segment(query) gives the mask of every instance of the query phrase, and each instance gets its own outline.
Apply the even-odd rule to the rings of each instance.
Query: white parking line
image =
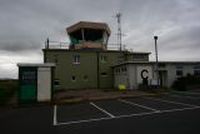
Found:
[[[190,110],[199,109],[200,107],[200,106],[195,106],[197,107],[192,107],[179,109],[173,109],[167,110],[163,110],[159,113],[165,113],[174,112],[181,111]]]
[[[165,102],[168,103],[182,105],[192,107],[198,107],[200,106],[189,104],[179,102],[173,101],[162,99],[155,98],[149,97],[145,97],[145,98],[157,101]]]
[[[200,99],[199,97],[195,97],[187,96],[180,95],[168,94],[170,96],[175,97],[182,98],[195,99]]]
[[[130,117],[137,116],[150,115],[155,113],[159,113],[157,112],[142,112],[144,113],[133,114],[127,115],[115,116],[115,118],[107,117],[101,118],[97,118],[85,120],[73,121],[65,122],[61,122],[57,124],[57,126],[64,125],[69,125],[73,124],[86,123],[98,121],[106,120],[117,119]]]
[[[53,126],[56,126],[57,124],[57,105],[54,105],[53,112]]]
[[[115,118],[115,116],[102,108],[101,108],[92,102],[90,102],[90,105],[94,106],[96,108],[102,112],[106,114],[112,118]]]
[[[161,111],[150,107],[149,107],[135,103],[134,102],[121,99],[118,99],[118,101],[131,105],[137,106],[142,108],[146,109],[157,112],[159,111]]]
[[[173,91],[171,92],[182,94],[195,95],[200,95],[200,93],[198,92],[194,92],[182,91]]]
[[[98,121],[105,120],[114,119],[110,117],[105,117],[103,118],[97,118],[85,120],[72,121],[66,122],[61,122],[56,124],[56,126],[65,125],[77,124],[81,123],[85,123]]]
[[[176,109],[167,110],[163,110],[158,112],[157,111],[151,112],[145,112],[137,114],[123,115],[119,116],[115,116],[115,118],[108,117],[102,118],[97,118],[85,120],[74,121],[64,122],[60,122],[60,123],[58,122],[55,126],[69,125],[82,123],[86,123],[100,121],[106,120],[117,119],[123,118],[134,117],[149,115],[157,114],[168,113],[183,111],[188,110],[192,110],[199,109],[200,107],[189,107],[191,108]]]

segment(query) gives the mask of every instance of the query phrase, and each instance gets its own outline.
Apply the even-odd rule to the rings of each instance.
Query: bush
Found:
[[[18,81],[16,80],[1,80],[0,83],[0,105],[2,105],[6,104],[6,103],[13,95],[17,90],[18,88]]]
[[[175,80],[172,86],[172,88],[176,90],[183,91],[188,90],[189,87],[193,86],[200,85],[200,77],[198,76],[186,75],[188,76],[178,78],[176,81]]]

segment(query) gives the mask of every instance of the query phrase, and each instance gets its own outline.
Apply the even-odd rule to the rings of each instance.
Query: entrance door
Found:
[[[160,85],[162,87],[167,87],[167,71],[163,70],[165,71],[159,71]]]
[[[35,102],[37,98],[37,68],[33,67],[21,67],[19,71],[20,86],[19,93],[19,101],[22,103],[31,102]]]
[[[40,101],[49,101],[51,98],[51,68],[47,67],[49,68],[45,67],[39,67],[38,70],[38,85],[37,100]]]

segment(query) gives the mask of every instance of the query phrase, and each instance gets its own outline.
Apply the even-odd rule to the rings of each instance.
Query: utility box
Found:
[[[55,65],[54,63],[35,64],[31,64],[22,63],[18,64],[19,70],[19,89],[18,94],[19,102],[21,103],[25,103],[42,102],[51,101],[53,94],[53,73]]]

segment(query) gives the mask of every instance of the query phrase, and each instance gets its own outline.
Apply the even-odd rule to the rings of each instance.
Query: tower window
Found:
[[[83,78],[84,81],[87,81],[88,80],[88,76],[86,75],[84,75]]]
[[[61,85],[60,84],[60,80],[59,79],[55,79],[54,81],[54,85],[57,86]]]
[[[103,77],[107,77],[107,73],[106,72],[102,72],[101,75]]]
[[[76,77],[74,76],[72,76],[71,80],[74,81],[76,81]]]
[[[73,58],[73,64],[80,64],[80,55],[74,55]]]
[[[58,61],[58,56],[56,55],[54,55],[54,61],[57,65]]]
[[[107,61],[107,56],[102,55],[101,54],[100,59],[102,63],[106,63]]]

